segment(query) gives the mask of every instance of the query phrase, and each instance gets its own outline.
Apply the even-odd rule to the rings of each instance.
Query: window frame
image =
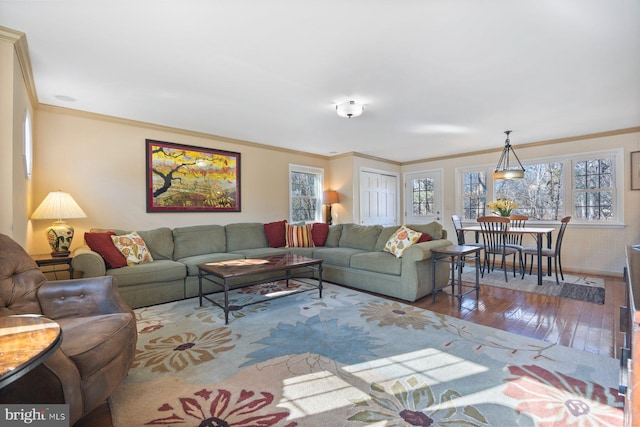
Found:
[[[324,172],[323,168],[314,167],[294,164],[289,164],[289,173],[288,177],[289,185],[289,213],[288,215],[290,223],[299,222],[293,220],[293,192],[292,173],[303,173],[316,175],[318,178],[317,189],[316,187],[318,201],[315,214],[315,218],[309,221],[305,221],[305,223],[322,222],[323,206]]]
[[[550,157],[521,160],[524,166],[534,164],[553,162],[563,162],[563,187],[564,207],[563,216],[572,216],[571,224],[592,227],[599,227],[603,228],[612,227],[624,227],[624,151],[621,147],[613,149],[561,155]],[[575,214],[574,199],[574,164],[580,161],[600,159],[605,157],[613,158],[613,178],[614,182],[613,193],[615,214],[612,220],[606,221],[591,221],[579,220]],[[455,168],[456,212],[463,212],[463,197],[464,185],[463,174],[471,172],[487,172],[487,201],[495,200],[495,182],[492,177],[492,173],[495,168],[494,164],[480,164]],[[558,221],[538,220],[530,220],[540,225],[555,224]]]

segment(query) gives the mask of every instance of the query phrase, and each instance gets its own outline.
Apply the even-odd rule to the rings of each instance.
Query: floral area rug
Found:
[[[479,284],[517,290],[527,292],[561,297],[601,304],[605,303],[605,286],[603,278],[580,275],[564,274],[564,281],[559,275],[559,285],[555,280],[555,272],[550,276],[544,275],[541,287],[537,283],[537,275],[535,271],[531,275],[525,274],[523,279],[516,268],[516,277],[514,277],[511,268],[507,271],[508,281],[505,282],[503,269],[496,269],[487,274],[485,271],[484,277],[480,277]],[[473,264],[464,266],[462,278],[463,282],[475,283],[475,268]]]
[[[221,309],[209,303],[199,308],[197,298],[135,310],[139,333],[137,354],[132,370],[110,399],[114,427],[157,425],[184,426],[419,426],[438,425],[461,426],[610,426],[623,424],[622,397],[617,394],[619,362],[610,358],[508,333],[327,283],[321,299],[315,290],[271,300],[270,295],[288,291],[281,282],[234,290],[231,303],[240,307],[261,297],[265,301],[233,311],[227,326]],[[304,284],[293,284],[294,288],[304,289]]]

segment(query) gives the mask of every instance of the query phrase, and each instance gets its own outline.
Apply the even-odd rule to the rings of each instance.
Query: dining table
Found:
[[[532,227],[528,226],[522,227],[515,227],[509,226],[506,233],[526,235],[525,234],[531,235],[536,239],[537,255],[537,284],[541,286],[543,274],[542,265],[542,255],[543,239],[546,234],[547,238],[547,247],[551,247],[551,236],[555,228],[551,227]],[[481,225],[469,225],[463,227],[459,229],[465,232],[468,231],[476,233],[476,242],[479,242],[479,235],[482,231]]]

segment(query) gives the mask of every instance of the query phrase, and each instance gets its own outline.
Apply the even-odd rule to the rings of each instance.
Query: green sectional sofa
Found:
[[[430,293],[433,288],[432,275],[431,248],[451,245],[441,224],[434,222],[429,224],[414,224],[407,227],[430,235],[433,240],[412,245],[398,258],[383,250],[386,242],[399,227],[365,226],[354,224],[342,224],[330,226],[326,241],[323,246],[307,247],[270,247],[263,223],[239,223],[224,225],[202,225],[173,228],[160,228],[137,232],[144,241],[153,258],[153,262],[108,269],[102,256],[85,245],[74,252],[72,264],[75,271],[85,277],[111,275],[117,278],[121,295],[133,309],[146,306],[198,296],[198,264],[244,258],[256,258],[290,252],[315,258],[323,259],[323,280],[408,301],[414,301]],[[436,273],[436,283],[439,288],[448,282],[449,272],[447,264],[438,263]],[[130,231],[112,229],[91,231],[112,231],[118,235],[125,234]],[[205,292],[217,291],[216,286],[207,282]]]

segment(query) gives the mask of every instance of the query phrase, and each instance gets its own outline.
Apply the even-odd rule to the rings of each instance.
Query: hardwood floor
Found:
[[[602,277],[605,282],[605,304],[597,304],[569,299],[523,292],[501,288],[481,285],[479,299],[475,301],[475,293],[468,294],[462,301],[462,309],[458,310],[458,300],[442,293],[437,294],[435,303],[431,303],[431,297],[419,299],[412,305],[479,324],[597,354],[618,358],[624,337],[619,332],[619,307],[625,304],[624,282],[622,278]]]
[[[462,308],[458,310],[458,303],[456,299],[442,293],[437,294],[435,304],[429,295],[411,304],[411,305],[483,325],[601,355],[618,358],[623,338],[619,332],[619,307],[624,305],[625,292],[623,278],[603,277],[605,284],[605,304],[597,304],[550,296],[541,295],[488,286],[481,286],[477,302],[474,293],[467,295],[462,302]],[[105,403],[76,424],[75,427],[112,427],[112,421],[108,405]]]

